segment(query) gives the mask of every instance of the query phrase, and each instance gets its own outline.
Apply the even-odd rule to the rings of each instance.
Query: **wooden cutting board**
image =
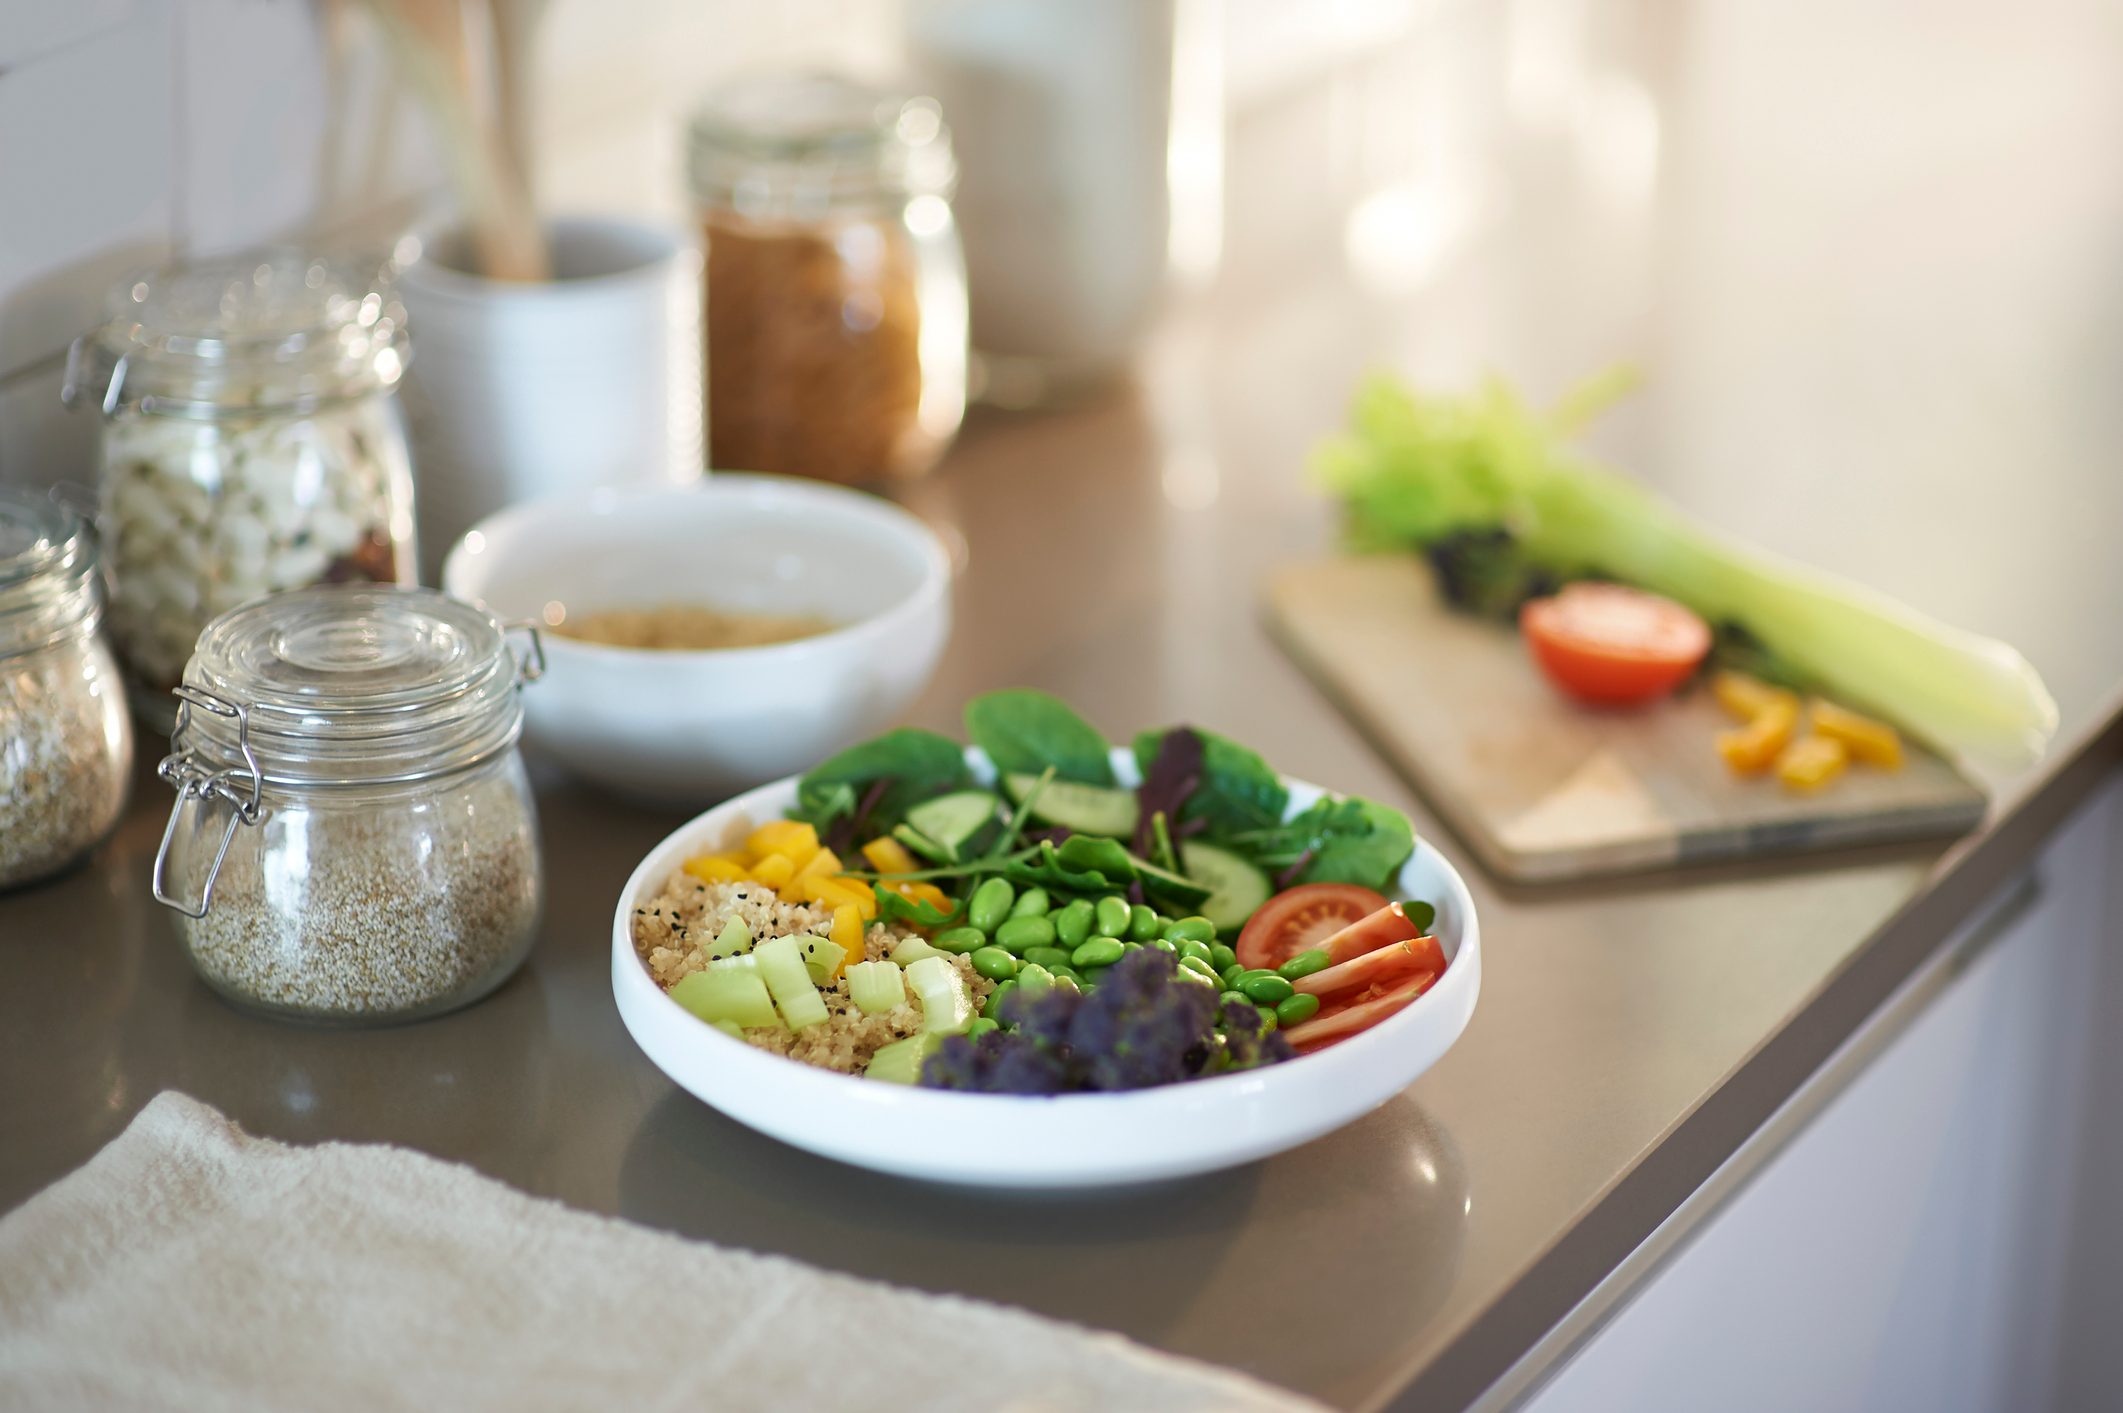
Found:
[[[1899,772],[1853,767],[1816,795],[1793,793],[1771,777],[1739,778],[1715,754],[1714,735],[1732,724],[1700,686],[1652,709],[1604,712],[1575,707],[1553,691],[1532,664],[1516,632],[1447,610],[1438,602],[1427,567],[1407,556],[1336,559],[1290,567],[1271,579],[1266,600],[1270,627],[1292,657],[1500,876],[1527,881],[1577,878],[1701,860],[1738,858],[1961,833],[1980,820],[1985,796],[1941,758],[1915,748]]]

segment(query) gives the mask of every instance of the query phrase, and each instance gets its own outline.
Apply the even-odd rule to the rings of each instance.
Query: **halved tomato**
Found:
[[[1282,1033],[1299,1053],[1310,1053],[1376,1025],[1404,1008],[1434,984],[1438,973],[1423,972],[1389,990],[1372,990],[1356,1002],[1324,1012]]]
[[[1710,628],[1697,614],[1671,599],[1616,584],[1581,582],[1567,585],[1555,596],[1530,600],[1520,611],[1520,627],[1538,666],[1557,688],[1579,701],[1597,705],[1639,705],[1671,693],[1695,672],[1712,645]]]
[[[1318,883],[1295,886],[1276,894],[1258,908],[1245,925],[1233,947],[1239,962],[1249,969],[1273,969],[1302,952],[1320,947],[1353,924],[1388,906],[1384,896],[1355,884]]]
[[[1435,939],[1426,937],[1396,941],[1294,981],[1296,991],[1326,998],[1370,988],[1390,986],[1417,971],[1441,972],[1445,964],[1441,949]]]

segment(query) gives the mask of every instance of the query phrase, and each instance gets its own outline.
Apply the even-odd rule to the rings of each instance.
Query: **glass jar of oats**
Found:
[[[48,877],[80,859],[109,833],[122,814],[130,782],[134,739],[116,664],[97,630],[103,607],[95,544],[84,520],[49,499],[0,489],[0,890]]]
[[[966,396],[967,312],[964,260],[949,200],[956,175],[949,134],[933,99],[902,97],[830,74],[751,77],[719,91],[695,114],[690,130],[690,176],[705,252],[706,407],[711,468],[791,473],[856,484],[919,474],[934,464],[960,425]]]
[[[534,629],[521,656],[489,613],[426,589],[321,585],[256,601],[218,618],[204,630],[178,690],[179,713],[161,774],[179,794],[154,866],[154,896],[178,912],[178,928],[193,965],[207,983],[239,1006],[324,1023],[357,1024],[414,1019],[458,1008],[488,994],[515,970],[533,944],[543,895],[534,802],[517,747],[522,718],[519,690],[543,664]]]
[[[68,401],[100,407],[101,529],[111,581],[110,629],[143,718],[167,731],[175,715],[174,689],[201,629],[220,613],[261,595],[326,581],[413,582],[415,567],[409,457],[395,393],[407,356],[404,316],[384,270],[279,246],[135,275],[112,289],[105,326],[75,344],[67,381]]]

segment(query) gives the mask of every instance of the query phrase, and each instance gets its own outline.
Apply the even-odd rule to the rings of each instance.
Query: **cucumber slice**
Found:
[[[973,1011],[963,979],[952,962],[939,957],[919,959],[905,970],[905,978],[921,1002],[925,1031],[936,1033],[955,1033],[963,1030],[972,1017]]]
[[[1132,790],[1051,779],[1034,799],[1030,812],[1034,818],[1081,833],[1125,840],[1133,836],[1139,817],[1137,798]],[[1005,788],[1013,800],[1023,800],[1039,779],[1034,775],[1015,774],[1004,777]]]
[[[1146,860],[1136,860],[1136,872],[1147,891],[1181,911],[1202,909],[1213,890],[1208,880],[1188,878],[1166,870]]]
[[[906,822],[894,827],[891,836],[919,858],[936,864],[949,864],[957,861],[955,855]]]
[[[864,1072],[867,1079],[911,1085],[918,1083],[922,1067],[926,1060],[942,1043],[944,1035],[926,1032],[884,1045],[875,1054]]]
[[[906,988],[901,969],[890,961],[866,961],[854,965],[847,973],[849,993],[856,1006],[866,1015],[875,1015],[890,1011],[905,1002]]]
[[[1239,929],[1272,892],[1271,882],[1261,870],[1230,851],[1204,843],[1188,840],[1180,845],[1181,862],[1190,879],[1209,888],[1208,897],[1199,904],[1199,911],[1223,933]]]
[[[809,976],[798,939],[784,936],[761,941],[753,950],[758,962],[758,972],[783,1018],[793,1030],[825,1022],[828,1018],[825,1006]]]
[[[741,1027],[778,1027],[780,1023],[766,986],[756,974],[741,970],[711,970],[687,975],[671,989],[670,996],[695,1016],[711,1024],[732,1023]]]
[[[985,790],[972,789],[957,791],[922,802],[906,810],[905,820],[917,833],[947,853],[951,861],[958,859],[981,831],[995,821],[999,805],[998,797]]]

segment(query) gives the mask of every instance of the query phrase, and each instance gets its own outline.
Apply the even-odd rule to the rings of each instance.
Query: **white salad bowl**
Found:
[[[568,614],[679,603],[746,612],[817,615],[841,626],[815,637],[756,647],[687,651],[627,649],[543,634],[547,673],[524,697],[528,740],[576,774],[638,800],[696,805],[798,770],[888,726],[928,681],[949,633],[951,567],[944,545],[917,517],[889,502],[858,491],[795,478],[719,473],[688,487],[608,488],[529,501],[481,521],[450,553],[443,572],[446,591],[512,621],[552,624]]]
[[[1448,969],[1430,990],[1388,1020],[1323,1051],[1260,1069],[1127,1093],[1024,1097],[931,1090],[838,1074],[756,1049],[699,1020],[662,992],[635,951],[631,928],[634,909],[652,900],[687,858],[724,847],[742,830],[783,814],[796,798],[794,777],[764,786],[700,815],[659,843],[629,878],[614,915],[613,986],[622,1022],[652,1062],[681,1087],[749,1127],[811,1152],[878,1171],[958,1184],[1037,1189],[1087,1188],[1166,1179],[1227,1168],[1298,1146],[1367,1114],[1403,1090],[1447,1051],[1471,1019],[1480,987],[1480,937],[1473,902],[1461,876],[1443,856],[1422,840],[1396,882],[1401,897],[1432,902]],[[1292,814],[1319,798],[1318,787],[1288,780]],[[1114,752],[1124,784],[1137,780],[1132,756]],[[976,749],[968,753],[977,775],[993,776]]]

